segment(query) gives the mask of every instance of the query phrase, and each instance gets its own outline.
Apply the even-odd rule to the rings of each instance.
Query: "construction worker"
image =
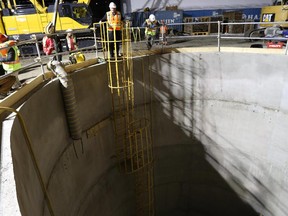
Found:
[[[51,34],[48,34],[44,36],[42,40],[43,48],[43,52],[47,55],[51,55],[52,53],[55,49],[55,42]]]
[[[58,37],[58,35],[52,35],[54,32],[54,28],[52,25],[52,23],[49,23],[45,28],[45,35],[42,40],[43,47],[43,51],[46,55],[50,55],[54,53],[58,53],[63,51],[62,50],[61,42]],[[56,58],[54,56],[53,59],[57,59],[59,61],[63,60],[62,59],[62,55],[57,55]]]
[[[229,26],[228,25],[229,21],[227,17],[225,17],[223,21],[224,25],[223,26],[222,33],[224,34],[228,34],[229,30]]]
[[[110,58],[114,58],[114,55],[120,56],[119,53],[121,37],[121,29],[123,18],[120,12],[116,10],[116,4],[113,2],[112,1],[109,5],[110,11],[108,11],[100,21],[100,23],[106,21],[107,21],[108,38],[110,42],[109,45]],[[114,39],[114,35],[116,36]]]
[[[155,39],[157,32],[157,30],[160,25],[160,24],[156,19],[155,15],[154,14],[150,14],[148,19],[146,19],[142,25],[142,27],[146,27],[145,30],[145,36],[147,41],[146,44],[149,51],[152,48],[153,42]]]
[[[66,29],[67,34],[66,39],[66,46],[68,51],[78,50],[76,49],[78,49],[77,40],[75,36],[72,32],[72,29],[68,29],[67,31]]]
[[[18,77],[18,72],[14,73],[14,71],[18,71],[21,67],[20,58],[19,60],[20,52],[16,44],[17,42],[14,40],[9,40],[7,35],[0,33],[0,61],[5,72],[7,74],[11,73],[11,77],[9,76],[5,78],[6,79],[0,81],[0,83],[2,91],[0,89],[0,93],[5,94],[9,92],[11,88],[13,89],[17,89],[21,87],[21,83]]]
[[[161,21],[160,32],[160,36],[162,40],[162,44],[165,45],[167,45],[167,40],[168,28],[164,20]]]
[[[67,50],[71,52],[69,55],[69,59],[72,64],[73,64],[85,61],[85,56],[81,51],[75,52],[72,51],[78,50],[77,38],[75,36],[72,32],[72,29],[68,29],[67,31],[66,29],[67,34],[66,39],[66,44]]]
[[[69,59],[72,64],[73,64],[77,63],[77,57],[80,55],[84,55],[80,52],[71,52],[76,50],[78,49],[77,40],[75,36],[72,32],[72,29],[69,29],[65,31],[67,32],[65,43],[66,41],[66,47],[67,51],[70,51],[69,55]],[[85,60],[84,58],[83,61]]]

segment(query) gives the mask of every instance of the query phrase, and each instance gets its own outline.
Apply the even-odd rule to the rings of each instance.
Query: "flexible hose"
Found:
[[[72,78],[68,74],[67,79],[67,88],[66,88],[61,85],[61,87],[64,103],[66,114],[67,120],[71,138],[74,140],[78,140],[82,138],[82,130],[78,114],[78,110],[75,95],[74,86]]]

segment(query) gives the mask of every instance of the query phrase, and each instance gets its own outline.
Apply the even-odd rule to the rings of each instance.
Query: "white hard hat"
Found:
[[[150,14],[149,19],[151,22],[155,21],[155,19],[156,19],[154,14]]]
[[[109,4],[109,8],[116,8],[116,4],[113,2],[112,2]]]

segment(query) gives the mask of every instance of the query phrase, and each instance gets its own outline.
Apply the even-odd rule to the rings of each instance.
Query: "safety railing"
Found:
[[[261,47],[266,48],[266,43],[273,41],[280,41],[284,42],[282,47],[283,54],[287,55],[288,51],[286,44],[287,38],[276,35],[272,37],[263,37],[263,35],[256,34],[252,30],[261,25],[268,25],[272,26],[285,24],[285,22],[234,22],[212,21],[208,22],[189,22],[166,24],[168,28],[167,38],[168,46],[164,47],[180,47],[182,42],[187,42],[191,41],[191,43],[185,43],[185,46],[201,47],[205,46],[216,47],[220,53],[222,47],[229,46],[238,47],[236,46],[252,48],[255,42],[260,46],[254,46],[255,47]],[[65,51],[53,54],[49,55],[43,55],[41,48],[41,41],[34,35],[28,40],[20,41],[16,44],[19,46],[27,44],[35,44],[37,52],[37,54],[29,58],[28,64],[24,65],[22,63],[22,68],[9,74],[1,75],[0,80],[15,73],[23,73],[30,68],[39,66],[43,76],[43,80],[46,80],[45,73],[45,64],[51,59],[61,55],[66,56],[74,52],[89,50],[95,50],[95,56],[97,59],[103,50],[101,46],[99,26],[95,25],[90,30],[94,39],[94,44],[91,46],[79,48],[78,50],[72,51]],[[147,49],[142,44],[146,42],[144,33],[145,27],[136,26],[131,28],[132,49]],[[213,32],[208,28],[211,31],[200,31],[198,27],[196,32],[193,31],[197,25],[204,27],[208,25],[213,27],[214,31]],[[159,43],[158,48],[164,48],[162,41],[163,35],[159,35],[155,42]],[[60,35],[63,41],[65,32],[61,33],[57,33],[58,37]],[[234,32],[230,29],[243,29],[243,31],[238,31]],[[228,33],[223,32],[224,27],[229,29]],[[76,35],[82,31],[73,31]]]
[[[96,50],[96,56],[94,57],[98,57],[98,49],[99,49],[96,37],[96,33],[95,29],[90,29],[93,34],[94,44],[90,46],[83,47],[73,51],[69,51],[57,52],[57,48],[55,48],[55,52],[50,55],[45,55],[42,51],[41,46],[42,46],[41,42],[42,38],[38,38],[40,37],[35,35],[36,34],[31,35],[31,39],[21,41],[17,41],[16,46],[20,47],[21,46],[25,46],[30,45],[35,46],[36,52],[37,53],[32,53],[30,57],[28,55],[29,61],[27,60],[27,56],[23,56],[21,52],[20,58],[21,68],[12,72],[8,73],[5,74],[0,76],[0,79],[3,79],[9,76],[16,74],[20,74],[24,73],[29,70],[38,66],[41,70],[44,82],[47,78],[45,75],[45,64],[49,61],[53,59],[57,59],[60,56],[68,56],[73,53],[79,52],[87,50]],[[60,36],[61,38],[65,38],[65,35],[68,33],[62,32],[64,33],[51,34],[51,38],[52,37]],[[0,47],[0,50],[5,49],[7,49],[7,47]],[[81,31],[75,31],[75,33],[81,33]],[[69,62],[64,62],[64,64],[69,64]],[[22,64],[24,60],[26,64]],[[41,35],[44,36],[46,35]]]
[[[235,47],[240,46],[249,48],[256,47],[261,48],[260,43],[264,49],[267,42],[276,42],[280,41],[284,42],[284,47],[277,46],[275,47],[284,49],[287,38],[283,36],[276,35],[272,36],[264,36],[264,27],[261,28],[260,25],[272,26],[285,24],[285,22],[240,22],[242,21],[228,22],[228,23],[221,21],[211,21],[209,22],[190,22],[167,24],[168,28],[168,32],[166,36],[168,41],[171,47],[177,47],[178,42],[190,41],[194,41],[197,39],[204,40],[196,44],[196,47],[206,46],[208,45],[211,47],[217,47],[218,51],[221,52],[221,47],[229,45]],[[132,32],[134,41],[141,42],[145,42],[145,27],[132,27]],[[161,38],[163,38],[160,33],[156,38],[155,42],[159,42],[159,44],[162,44]],[[210,27],[204,28],[209,25],[210,26],[214,25],[214,32],[210,31]],[[256,31],[254,31],[257,27],[263,31],[260,34]],[[224,29],[229,29],[229,32],[224,32]],[[259,46],[253,46],[257,41]],[[287,46],[284,53],[287,56]],[[199,25],[203,27],[196,28],[194,27]],[[193,43],[194,48],[196,43]],[[195,32],[192,30],[197,29]],[[184,44],[188,46],[189,44]],[[192,46],[191,42],[190,46]]]

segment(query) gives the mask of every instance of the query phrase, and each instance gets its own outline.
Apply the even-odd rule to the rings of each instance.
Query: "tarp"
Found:
[[[122,0],[122,7],[124,13],[138,12],[143,10],[148,7],[152,10],[166,10],[166,7],[173,6],[177,6],[179,10],[201,10],[222,9],[256,8],[260,8],[268,5],[272,5],[273,0],[220,0],[192,0],[165,0],[167,1],[159,0]]]

